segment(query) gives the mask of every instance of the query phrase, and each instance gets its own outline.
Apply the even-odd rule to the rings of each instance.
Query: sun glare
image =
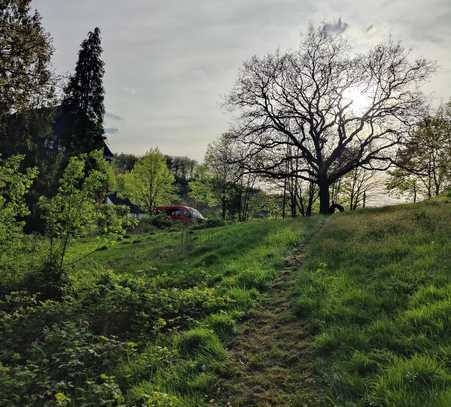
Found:
[[[350,108],[353,112],[357,114],[361,114],[365,112],[370,106],[371,101],[368,92],[362,87],[354,87],[346,89],[343,96],[345,104],[346,103],[352,102]]]

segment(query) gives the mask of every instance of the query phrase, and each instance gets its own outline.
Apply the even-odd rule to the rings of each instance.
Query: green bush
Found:
[[[41,335],[37,337],[27,352],[17,353],[8,355],[3,353],[0,363],[0,405],[22,405],[43,406],[54,405],[65,398],[70,399],[76,406],[84,403],[92,403],[99,405],[109,400],[113,402],[109,405],[119,405],[124,399],[121,391],[113,377],[106,374],[120,359],[128,356],[132,350],[128,345],[110,338],[93,335],[84,321],[78,323],[70,322],[64,322],[43,328]]]

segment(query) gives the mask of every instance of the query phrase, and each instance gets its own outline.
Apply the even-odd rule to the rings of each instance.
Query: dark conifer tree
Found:
[[[104,112],[104,90],[103,85],[104,63],[101,57],[102,53],[100,29],[96,27],[82,43],[74,75],[70,79],[65,89],[65,93],[61,108],[60,120],[56,123],[56,131],[60,136],[61,142],[69,155],[82,153],[103,148],[105,139],[103,126]]]

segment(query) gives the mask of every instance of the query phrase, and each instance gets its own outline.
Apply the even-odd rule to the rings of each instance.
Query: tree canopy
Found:
[[[408,50],[390,40],[380,43],[364,54],[353,53],[349,44],[339,36],[329,35],[321,26],[308,32],[298,50],[291,52],[278,52],[262,57],[253,57],[244,64],[236,84],[227,100],[227,106],[239,113],[239,122],[232,132],[234,139],[241,143],[250,156],[264,153],[264,158],[252,171],[280,178],[288,176],[281,169],[286,161],[298,158],[304,163],[297,168],[290,170],[296,177],[316,183],[319,188],[321,214],[329,212],[329,188],[331,184],[357,167],[382,169],[393,155],[396,147],[408,137],[408,128],[415,122],[423,99],[415,87],[427,78],[434,68],[433,64],[423,59],[411,60]]]
[[[0,5],[0,120],[7,114],[15,112],[28,110],[35,107],[44,105],[53,94],[53,83],[50,68],[50,62],[53,52],[51,39],[42,26],[41,18],[38,12],[31,12],[31,0],[1,0]]]
[[[123,176],[124,193],[129,197],[131,201],[146,211],[151,211],[157,206],[163,203],[167,202],[173,191],[173,187],[174,177],[169,169],[164,155],[156,148],[150,150],[141,158],[136,162],[131,172]]]
[[[104,98],[103,77],[105,72],[102,57],[101,37],[99,28],[95,28],[82,43],[77,62],[74,75],[71,76],[66,87],[61,109],[61,120],[57,125],[62,127],[61,131],[63,146],[71,153],[84,153],[103,148],[105,138],[103,124],[105,110],[104,105]]]

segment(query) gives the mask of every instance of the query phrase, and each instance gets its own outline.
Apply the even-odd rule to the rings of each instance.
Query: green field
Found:
[[[2,340],[0,380],[0,405],[38,406],[43,405],[104,405],[199,406],[204,403],[217,375],[227,370],[227,356],[224,346],[234,334],[237,321],[258,301],[261,293],[270,288],[272,280],[282,265],[285,257],[310,231],[318,219],[289,221],[258,221],[195,231],[156,231],[152,233],[128,236],[111,248],[102,248],[92,253],[98,243],[93,240],[80,241],[73,248],[68,258],[70,287],[63,302],[39,301],[22,293],[8,297],[2,304],[1,324]]]
[[[315,352],[317,373],[320,377],[323,389],[323,403],[327,406],[445,407],[451,404],[451,204],[444,202],[427,202],[422,204],[372,209],[333,217],[312,243],[304,271],[300,272],[296,310],[298,317],[309,321],[315,337],[313,343]]]
[[[286,406],[393,407],[443,407],[451,405],[451,281],[450,277],[451,229],[451,211],[449,200],[366,210],[332,216],[292,220],[263,220],[204,229],[162,230],[126,236],[111,247],[103,246],[95,239],[83,239],[74,244],[66,261],[69,280],[62,300],[46,300],[26,291],[34,274],[24,275],[24,285],[16,278],[17,290],[3,296],[0,302],[0,406],[151,406],[170,407],[218,405],[217,383],[223,383],[233,398],[234,374],[241,370],[240,361],[233,363],[233,356],[248,348],[262,382],[271,387],[282,370],[261,359],[266,354],[283,363],[284,374],[291,378],[289,390],[301,395],[312,395],[311,402]],[[284,361],[297,356],[291,353],[306,352],[309,367],[301,375],[315,375],[297,389]],[[283,281],[297,281],[295,291],[282,296]],[[241,401],[246,399],[246,383],[252,383],[252,373],[247,365],[247,382],[240,386]],[[278,295],[292,305],[278,315]],[[284,320],[288,325],[279,330],[289,337],[287,350],[277,328]],[[245,327],[254,343],[248,345],[240,327]],[[260,349],[259,336],[263,332],[265,336],[266,350]],[[273,399],[288,400],[297,398],[286,393]],[[296,261],[287,267],[286,258],[294,253]],[[266,320],[275,323],[268,331],[261,325]],[[295,347],[296,335],[303,338],[302,346]],[[299,252],[295,249],[307,239],[309,243]],[[258,395],[259,389],[253,385],[252,394]],[[263,389],[270,400],[271,388]]]

